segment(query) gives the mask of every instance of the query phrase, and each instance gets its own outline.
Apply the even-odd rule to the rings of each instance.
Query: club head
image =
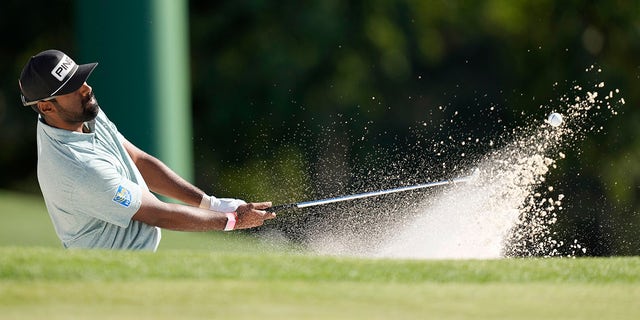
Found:
[[[470,176],[469,175],[470,179],[469,182],[475,182],[479,180],[480,176],[480,169],[478,168],[474,168]]]
[[[467,176],[456,179],[456,183],[457,182],[474,183],[479,180],[480,175],[480,171],[479,168],[474,168],[471,173]]]

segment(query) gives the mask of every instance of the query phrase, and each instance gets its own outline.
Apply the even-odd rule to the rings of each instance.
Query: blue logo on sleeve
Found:
[[[113,201],[125,207],[129,207],[131,203],[131,197],[132,199],[131,193],[130,191],[121,185],[120,185],[113,199]]]

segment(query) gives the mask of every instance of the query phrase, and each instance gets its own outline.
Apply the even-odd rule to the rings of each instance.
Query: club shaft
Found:
[[[305,208],[333,203],[353,200],[384,195],[389,194],[433,187],[443,185],[465,182],[470,181],[471,176],[458,178],[410,186],[400,187],[391,189],[357,194],[310,201],[286,204],[276,206],[266,209],[267,211],[274,212],[286,209],[297,208]]]

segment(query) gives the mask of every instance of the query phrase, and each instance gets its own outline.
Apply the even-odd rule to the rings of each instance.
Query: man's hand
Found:
[[[249,203],[240,205],[237,209],[237,213],[238,219],[235,226],[235,229],[243,229],[255,227],[260,226],[264,223],[264,220],[272,219],[276,217],[275,213],[267,212],[263,210],[272,206],[272,202],[263,202],[259,203]]]

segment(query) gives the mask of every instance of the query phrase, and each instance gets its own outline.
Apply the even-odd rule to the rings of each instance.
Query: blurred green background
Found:
[[[640,10],[639,1],[510,1],[506,0],[464,1],[407,0],[217,1],[188,1],[188,55],[191,105],[179,106],[191,112],[194,183],[210,193],[256,201],[293,202],[449,177],[468,160],[455,157],[461,152],[479,156],[490,149],[485,143],[475,146],[445,145],[438,156],[421,143],[471,136],[496,141],[507,131],[530,124],[532,117],[545,118],[539,106],[554,101],[573,83],[605,82],[608,88],[619,89],[626,102],[618,116],[593,120],[604,129],[580,139],[548,179],[563,193],[571,196],[553,229],[555,237],[571,242],[575,238],[589,248],[588,255],[636,255],[640,253],[639,181],[640,177],[639,94]],[[10,0],[0,2],[0,22],[4,37],[0,68],[0,139],[2,174],[0,189],[39,196],[36,175],[35,113],[20,106],[17,81],[22,67],[31,55],[49,48],[61,49],[81,63],[101,60],[100,52],[84,53],[78,43],[78,1]],[[291,216],[269,226],[297,238],[286,224],[296,227],[309,222],[309,217]],[[104,46],[119,52],[145,51],[143,40],[138,44]],[[100,102],[119,95],[93,87]],[[602,69],[596,78],[584,70],[593,64]],[[454,126],[441,126],[455,117]],[[109,17],[117,27],[119,16]],[[136,79],[123,79],[135,87]],[[435,164],[450,163],[446,170]],[[493,106],[492,114],[480,112]],[[501,126],[490,125],[498,117]],[[91,13],[81,21],[91,21]],[[100,42],[101,34],[91,34]]]

